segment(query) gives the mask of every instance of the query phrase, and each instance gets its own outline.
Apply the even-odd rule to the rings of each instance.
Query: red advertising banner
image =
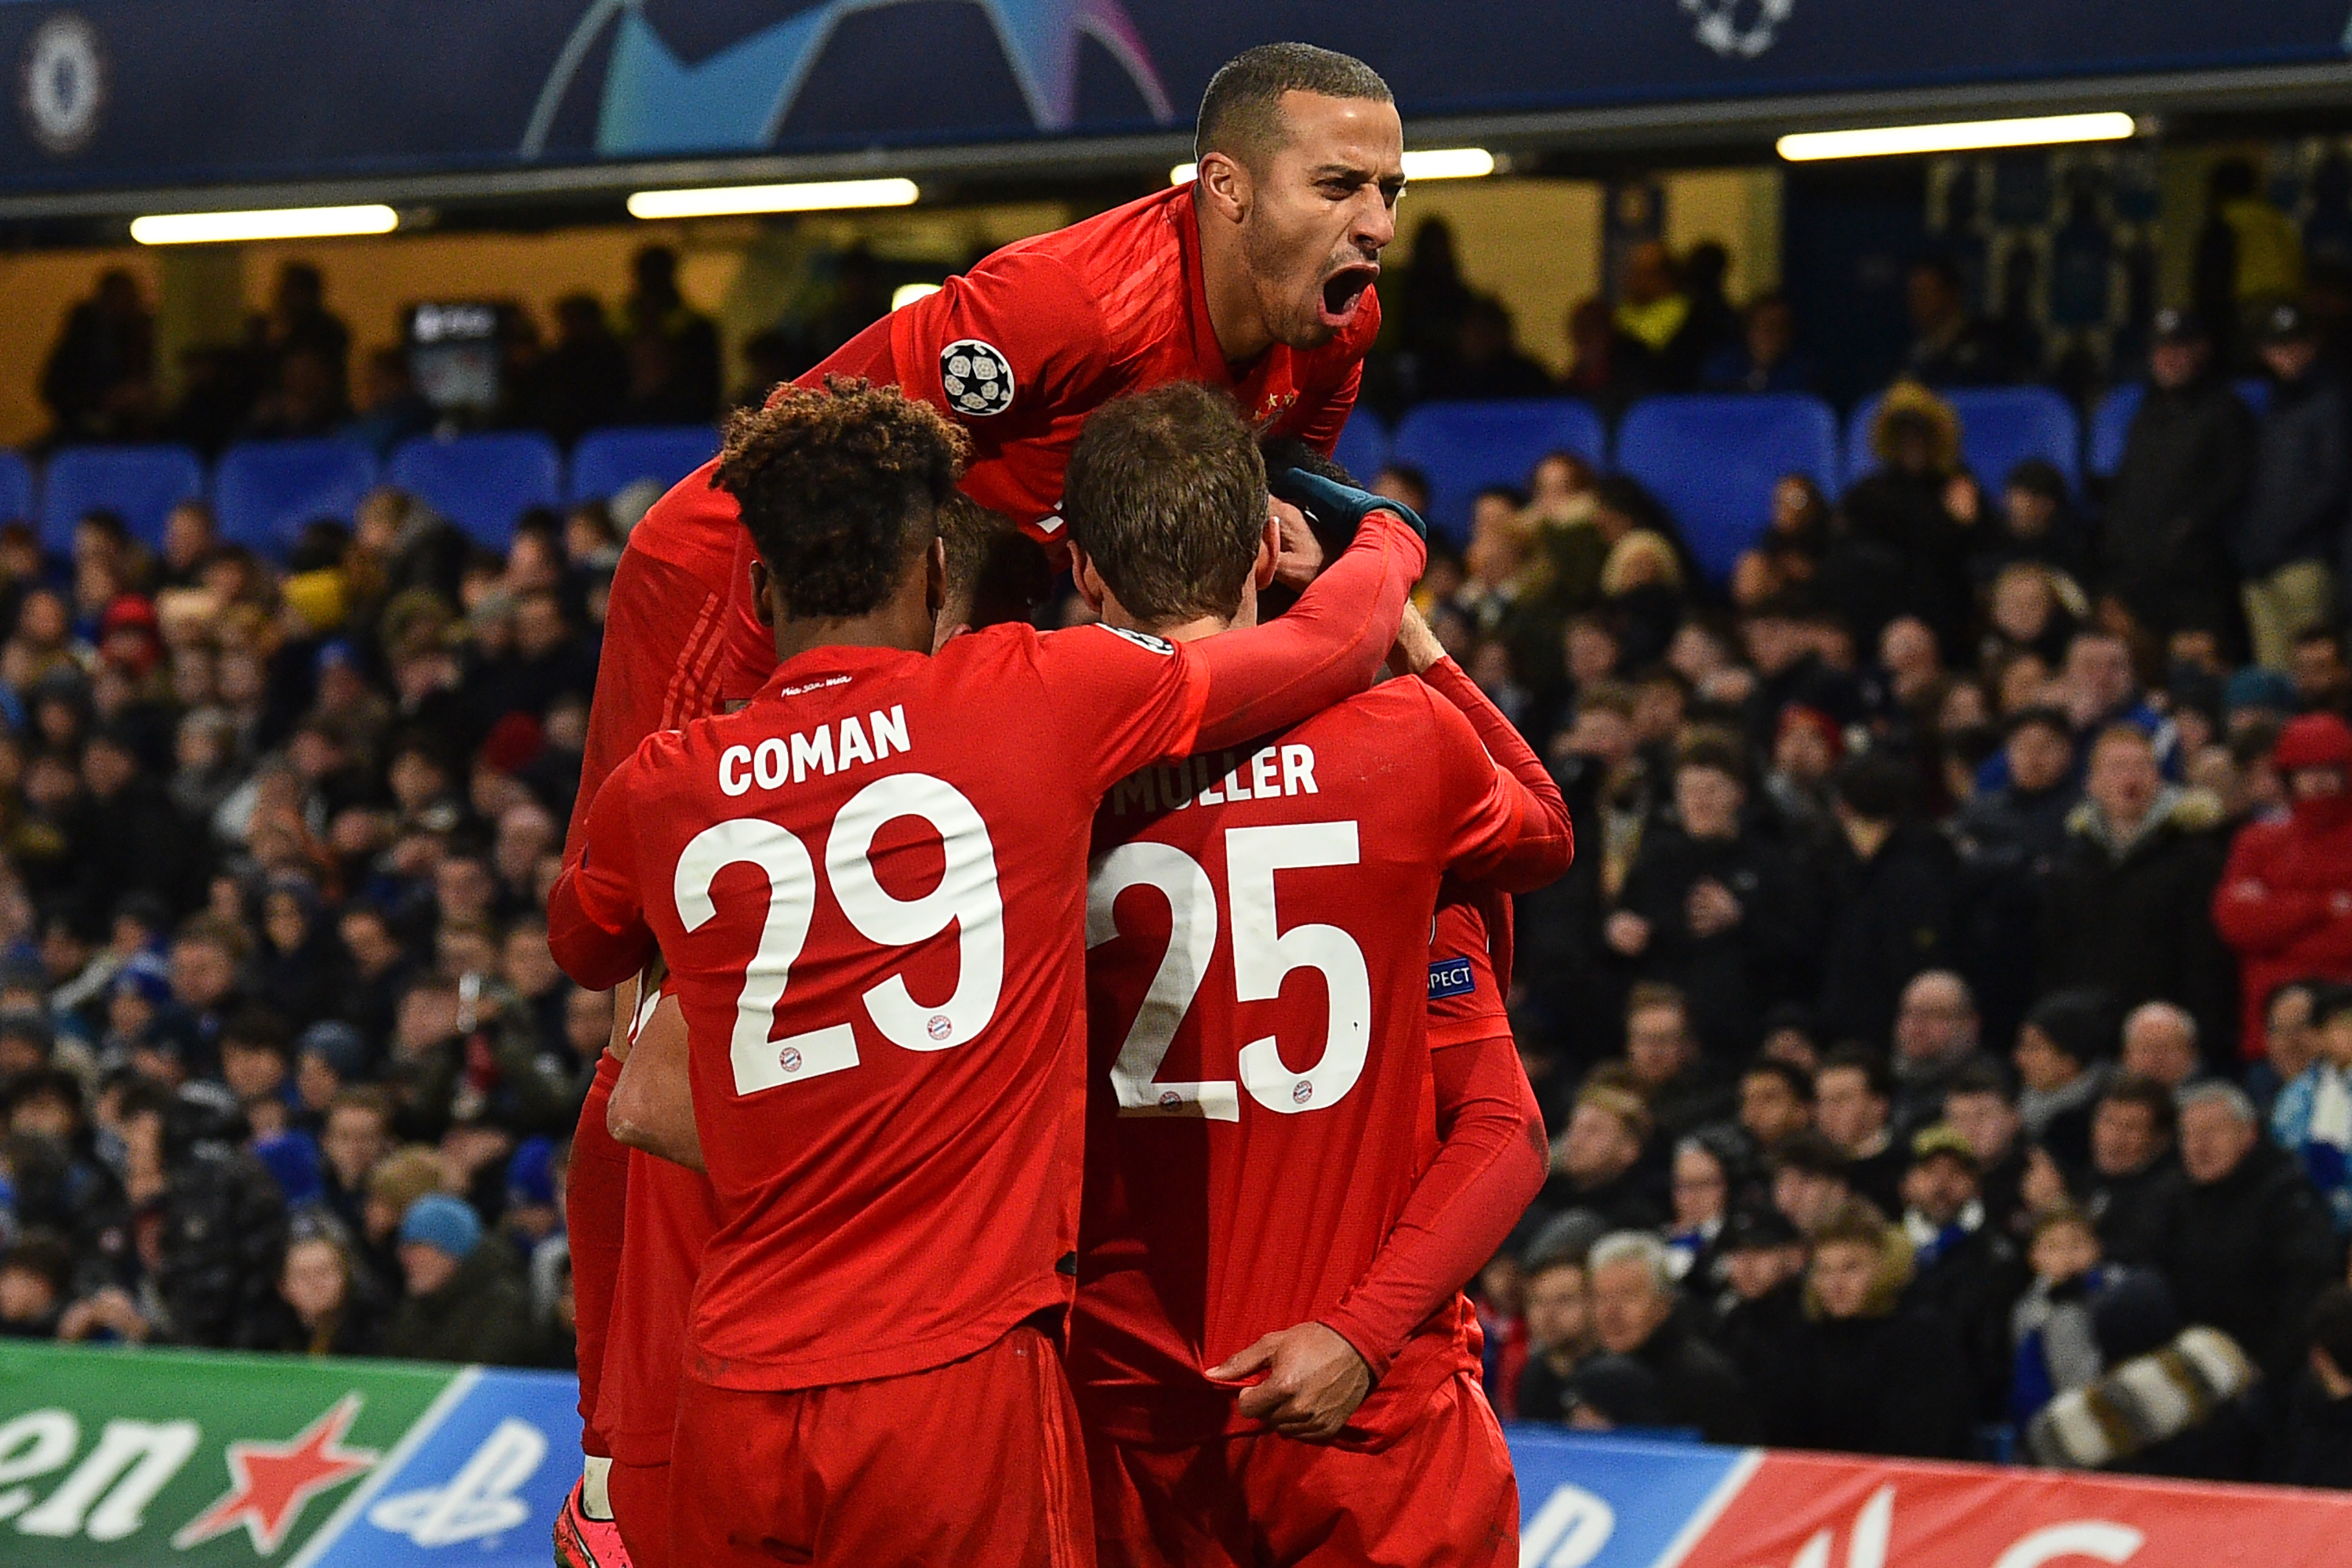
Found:
[[[1803,1456],[1769,1453],[1675,1568],[2217,1568],[2234,1563],[2294,1568],[2352,1563],[2352,1496],[2269,1488],[2175,1484],[2073,1473]]]

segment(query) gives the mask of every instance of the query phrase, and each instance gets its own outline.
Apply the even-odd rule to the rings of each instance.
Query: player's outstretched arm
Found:
[[[577,984],[590,990],[609,990],[639,973],[656,949],[646,921],[635,867],[635,842],[628,803],[631,766],[625,763],[602,788],[589,816],[579,858],[564,869],[551,893],[548,909],[549,945],[558,966]]]
[[[610,1099],[606,1126],[615,1141],[698,1171],[705,1168],[694,1114],[688,1070],[688,1034],[683,1016],[674,996],[663,996],[635,1036]]]
[[[1477,760],[1486,771],[1486,797],[1457,837],[1450,870],[1462,880],[1514,892],[1532,890],[1556,879],[1569,869],[1574,852],[1573,826],[1566,802],[1551,774],[1516,728],[1448,655],[1418,613],[1407,606],[1389,666],[1395,673],[1415,675],[1466,721],[1475,733]]]
[[[1188,645],[1208,670],[1207,700],[1193,750],[1234,744],[1294,723],[1365,689],[1394,640],[1412,588],[1426,563],[1423,536],[1396,511],[1382,507],[1367,512],[1350,547],[1305,592],[1293,610],[1272,622]]]
[[[1415,1330],[1458,1291],[1499,1249],[1546,1180],[1548,1144],[1543,1121],[1512,1038],[1504,1034],[1432,1052],[1440,1147],[1366,1274],[1322,1321],[1347,1340],[1379,1376],[1383,1373]]]

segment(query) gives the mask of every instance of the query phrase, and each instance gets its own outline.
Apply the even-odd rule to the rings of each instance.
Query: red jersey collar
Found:
[[[777,667],[759,692],[761,699],[793,696],[830,683],[830,677],[850,678],[893,668],[907,660],[927,657],[902,649],[845,645],[828,645],[812,648]]]

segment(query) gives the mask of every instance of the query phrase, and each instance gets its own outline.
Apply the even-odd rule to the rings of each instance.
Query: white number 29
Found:
[[[950,1048],[977,1037],[992,1019],[1000,996],[1003,968],[1003,910],[992,847],[984,822],[968,798],[946,782],[922,773],[878,779],[850,799],[835,816],[825,847],[825,868],[836,899],[854,928],[878,946],[907,948],[957,924],[960,968],[953,995],[936,1009],[915,1003],[901,976],[890,975],[863,994],[863,1005],[882,1036],[905,1048],[926,1052]],[[722,822],[695,836],[679,858],[672,887],[679,921],[688,933],[698,930],[717,914],[710,889],[722,868],[747,863],[764,872],[770,888],[766,921],[739,993],[730,1050],[736,1091],[743,1095],[854,1068],[859,1061],[852,1026],[845,1022],[772,1039],[776,1013],[808,935],[816,902],[816,874],[810,852],[792,832],[769,820],[747,817]],[[898,900],[881,888],[869,858],[874,837],[884,825],[900,816],[920,818],[940,833],[945,866],[938,886],[919,900]]]
[[[1239,1050],[1239,1081],[1160,1082],[1158,1072],[1202,981],[1217,942],[1220,919],[1213,885],[1201,865],[1179,848],[1143,840],[1121,846],[1100,858],[1090,877],[1087,937],[1089,950],[1118,936],[1115,903],[1130,888],[1151,886],[1169,901],[1171,925],[1170,943],[1109,1074],[1122,1116],[1239,1120],[1239,1088],[1269,1110],[1291,1115],[1336,1104],[1355,1086],[1368,1059],[1370,1003],[1369,973],[1359,943],[1337,926],[1307,923],[1283,932],[1276,912],[1275,872],[1284,869],[1356,865],[1360,859],[1357,825],[1351,821],[1227,829],[1225,845],[1237,1001],[1273,1000],[1292,970],[1313,967],[1324,975],[1328,997],[1328,1026],[1322,1055],[1312,1068],[1297,1073],[1284,1064],[1273,1036],[1250,1042]]]

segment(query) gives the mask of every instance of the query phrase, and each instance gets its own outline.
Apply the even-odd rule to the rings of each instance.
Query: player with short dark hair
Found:
[[[1385,86],[1360,63],[1290,45],[1252,51],[1235,62],[1236,104],[1273,92],[1278,141],[1255,110],[1206,138],[1197,181],[999,251],[931,297],[877,321],[803,380],[814,387],[836,372],[898,385],[954,416],[974,441],[961,484],[965,493],[1043,540],[1055,535],[1064,463],[1084,417],[1114,395],[1179,379],[1228,389],[1260,428],[1294,434],[1328,452],[1347,419],[1380,319],[1374,283],[1402,183],[1401,125]],[[637,1009],[629,991],[580,1115],[566,1215],[574,1258],[585,1474],[558,1526],[559,1551],[576,1562],[619,1556],[606,1490],[616,1428],[637,1433],[621,1443],[657,1468],[670,1430],[675,1377],[634,1352],[652,1382],[604,1384],[607,1343],[660,1342],[651,1324],[678,1317],[692,1279],[677,1278],[695,1212],[709,1202],[694,1177],[615,1143],[606,1125],[631,1027],[661,1029],[676,1007]],[[632,531],[614,575],[566,860],[575,862],[596,786],[650,733],[740,703],[761,687],[775,661],[749,589],[752,549],[712,462],[671,489]],[[982,580],[1016,594],[1039,570],[999,546]],[[621,1288],[625,1213],[633,1280]],[[949,614],[942,630],[987,618]],[[660,1187],[663,1197],[632,1194],[631,1182]],[[614,1332],[615,1300],[631,1321]]]
[[[1435,1048],[1428,996],[1467,985],[1466,964],[1431,963],[1431,918],[1444,877],[1532,888],[1564,870],[1572,847],[1565,806],[1540,763],[1413,617],[1391,663],[1412,672],[1296,724],[1125,778],[1097,816],[1087,919],[1090,1062],[1087,1181],[1071,1352],[1094,1483],[1098,1558],[1108,1565],[1302,1563],[1346,1542],[1348,1562],[1503,1563],[1515,1552],[1517,1508],[1508,1454],[1479,1387],[1475,1320],[1460,1289],[1504,1240],[1544,1180],[1542,1122],[1507,1027],[1489,1025],[1461,1047]],[[1262,508],[1213,479],[1256,463],[1248,431],[1205,389],[1175,385],[1106,406],[1071,456],[1067,510],[1078,584],[1109,626],[1207,649],[1258,622],[1256,593],[1272,582],[1279,542]],[[1338,483],[1284,470],[1275,487],[1332,519],[1379,503]],[[1168,476],[1142,498],[1119,481],[1129,474]]]
[[[657,1153],[708,1167],[720,1223],[701,1257],[670,1458],[669,1556],[677,1563],[921,1562],[1023,1565],[1079,1557],[1089,1528],[1066,1388],[1052,1337],[1073,1292],[1083,1058],[1080,955],[1087,826],[1105,790],[1137,766],[1288,723],[1362,687],[1389,642],[1423,556],[1415,530],[1391,510],[1368,511],[1349,552],[1282,624],[1197,650],[1091,626],[1051,635],[1006,625],[934,645],[946,584],[938,514],[959,471],[964,438],[943,417],[896,391],[840,380],[736,417],[720,466],[761,556],[755,582],[777,668],[746,707],[651,736],[597,793],[580,854],[551,897],[550,936],[558,959],[582,985],[612,985],[661,953],[685,1020],[688,1078],[656,1077],[643,1131]]]

